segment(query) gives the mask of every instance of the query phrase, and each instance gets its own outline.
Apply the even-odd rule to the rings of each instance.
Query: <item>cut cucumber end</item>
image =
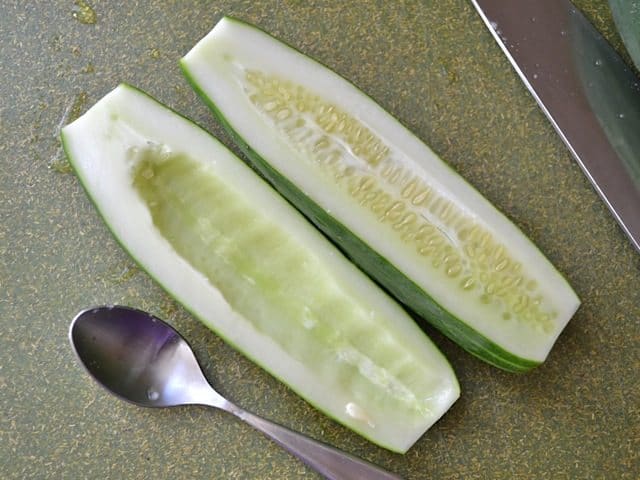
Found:
[[[405,452],[459,397],[459,385],[448,362],[405,312],[356,268],[283,199],[242,162],[205,131],[133,87],[122,84],[61,132],[62,145],[82,184],[109,228],[130,255],[162,286],[202,322],[266,370],[284,382],[314,406],[370,440],[393,451]]]
[[[579,300],[567,282],[521,231],[404,127],[355,86],[322,65],[253,26],[231,18],[224,18],[181,61],[182,70],[191,84],[238,143],[256,169],[347,253],[357,264],[395,296],[473,354],[494,365],[513,371],[525,371],[544,361],[556,339],[579,305]]]

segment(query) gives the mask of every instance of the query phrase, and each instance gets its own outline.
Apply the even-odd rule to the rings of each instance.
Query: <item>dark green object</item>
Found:
[[[640,71],[640,0],[609,0],[609,4],[618,30],[629,53],[635,64],[636,68]]]

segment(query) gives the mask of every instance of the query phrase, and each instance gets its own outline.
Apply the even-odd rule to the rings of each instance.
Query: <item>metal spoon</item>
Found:
[[[95,380],[109,391],[122,399],[143,407],[168,407],[182,405],[203,405],[221,409],[231,413],[259,430],[329,479],[354,479],[387,480],[400,478],[371,464],[248,412],[228,401],[214,390],[207,381],[189,345],[170,325],[143,311],[121,306],[108,306],[87,309],[79,313],[72,321],[69,334],[73,349],[88,372]]]

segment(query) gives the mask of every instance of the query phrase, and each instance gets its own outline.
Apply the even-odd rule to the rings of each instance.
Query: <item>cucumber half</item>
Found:
[[[112,232],[133,258],[175,298],[212,330],[290,387],[314,406],[377,444],[404,453],[459,397],[459,385],[448,362],[405,312],[350,262],[292,207],[251,170],[205,131],[133,87],[121,85],[62,131],[63,146],[84,187]]]
[[[402,125],[355,86],[327,68],[253,26],[227,16],[180,61],[185,76],[240,145],[254,166],[281,192],[346,252],[356,263],[404,303],[474,355],[509,371],[525,371],[544,361],[556,339],[579,305],[579,300],[567,282],[521,231]]]

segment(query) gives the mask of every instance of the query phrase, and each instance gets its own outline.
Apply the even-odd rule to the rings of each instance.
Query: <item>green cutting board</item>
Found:
[[[93,10],[81,10],[82,2],[8,0],[0,8],[0,394],[0,467],[2,478],[199,479],[310,479],[318,476],[262,436],[224,413],[197,408],[147,411],[114,399],[92,382],[74,358],[67,339],[68,322],[79,309],[93,304],[122,303],[151,311],[175,325],[193,345],[209,378],[228,396],[250,410],[377,463],[409,479],[525,479],[640,478],[640,256],[634,250],[509,65],[469,2],[460,0],[406,1],[189,1],[89,2]],[[460,379],[463,397],[404,457],[382,450],[315,411],[277,381],[232,350],[164,294],[145,274],[139,271],[111,237],[65,162],[57,137],[59,127],[79,115],[122,80],[134,84],[202,124],[229,146],[234,146],[182,78],[177,62],[226,13],[254,23],[327,64],[362,88],[424,140],[527,233],[567,277],[584,302],[543,366],[526,375],[508,374],[480,362],[421,323],[450,360]],[[622,53],[605,0],[582,0],[579,5]]]

